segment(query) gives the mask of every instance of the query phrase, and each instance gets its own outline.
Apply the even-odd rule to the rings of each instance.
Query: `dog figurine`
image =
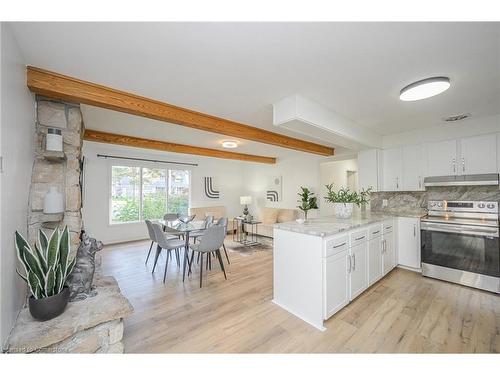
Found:
[[[103,248],[102,242],[90,237],[84,232],[81,233],[81,242],[78,248],[76,256],[76,262],[74,268],[67,280],[67,284],[70,290],[70,301],[76,301],[85,299],[89,297],[93,297],[97,294],[96,290],[92,288],[92,284],[95,271],[95,254]]]

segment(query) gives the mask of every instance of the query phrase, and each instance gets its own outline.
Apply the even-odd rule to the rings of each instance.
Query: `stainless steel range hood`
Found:
[[[477,174],[473,175],[451,176],[440,176],[426,177],[424,180],[424,187],[443,186],[483,186],[487,185],[494,186],[499,186],[499,174],[491,173],[493,174]]]

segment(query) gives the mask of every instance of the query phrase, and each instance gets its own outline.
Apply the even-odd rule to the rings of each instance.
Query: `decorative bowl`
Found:
[[[196,215],[182,215],[178,218],[182,223],[186,224],[190,222],[194,219]]]

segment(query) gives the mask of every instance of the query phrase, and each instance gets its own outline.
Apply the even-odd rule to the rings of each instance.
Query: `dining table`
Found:
[[[178,220],[171,222],[173,221],[157,220],[163,227],[164,232],[168,234],[175,235],[183,235],[185,240],[183,270],[183,283],[185,279],[186,268],[189,261],[189,245],[190,233],[195,232],[204,231],[206,228],[206,222],[203,220],[193,221],[186,223],[182,222]]]

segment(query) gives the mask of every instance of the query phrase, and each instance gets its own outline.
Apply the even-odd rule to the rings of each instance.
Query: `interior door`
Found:
[[[437,176],[456,175],[458,172],[457,147],[457,140],[450,140],[448,141],[429,143],[427,146],[427,176]]]
[[[353,300],[355,298],[367,288],[367,255],[368,241],[354,246],[351,249],[351,257],[352,263],[350,275],[350,300]]]
[[[382,277],[382,237],[377,237],[370,240],[368,244],[368,285],[371,285]]]
[[[325,286],[324,291],[325,295],[324,314],[324,318],[327,319],[343,307],[348,304],[349,300],[348,275],[349,260],[348,251],[346,250],[324,259],[325,269]]]
[[[403,191],[418,191],[425,190],[423,184],[423,178],[422,145],[413,145],[409,146],[402,147],[402,177]]]
[[[461,156],[458,167],[459,174],[472,174],[493,173],[497,173],[497,155],[496,134],[464,138],[460,142],[461,150]]]

